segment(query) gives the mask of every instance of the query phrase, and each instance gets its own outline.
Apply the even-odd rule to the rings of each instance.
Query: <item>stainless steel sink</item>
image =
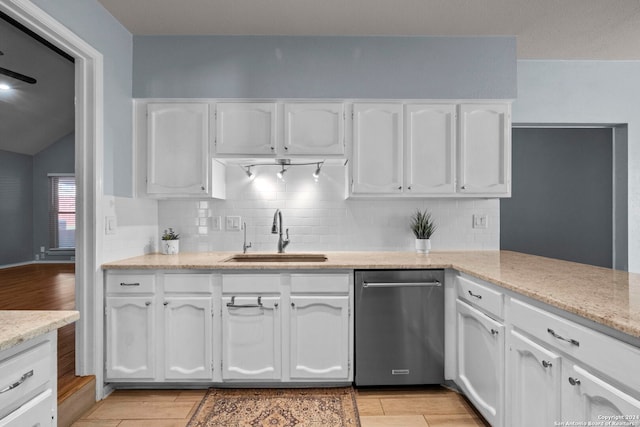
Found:
[[[257,262],[255,263],[268,262],[308,262],[312,263],[317,262],[326,262],[327,258],[324,254],[304,253],[281,253],[283,254],[275,253],[252,253],[248,254],[236,254],[224,260],[223,262],[246,263]]]

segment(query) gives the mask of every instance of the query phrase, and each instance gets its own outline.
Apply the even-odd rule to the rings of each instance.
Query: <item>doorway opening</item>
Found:
[[[627,270],[627,171],[626,126],[564,126],[560,127],[514,127],[512,134],[512,198],[500,200],[500,249],[514,251],[623,270]]]

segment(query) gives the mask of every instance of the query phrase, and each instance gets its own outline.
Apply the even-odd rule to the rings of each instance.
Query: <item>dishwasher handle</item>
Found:
[[[363,281],[362,286],[364,288],[371,288],[394,287],[439,287],[443,284],[439,281],[435,280],[434,281],[424,282],[369,282]]]

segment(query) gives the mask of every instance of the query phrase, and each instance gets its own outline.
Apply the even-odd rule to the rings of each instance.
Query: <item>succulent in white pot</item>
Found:
[[[175,233],[173,229],[169,227],[169,230],[165,229],[163,234],[161,238],[162,239],[161,246],[161,250],[163,254],[170,255],[179,253],[179,234]]]
[[[412,215],[411,220],[410,227],[416,239],[415,242],[416,253],[426,254],[430,252],[431,246],[430,238],[436,230],[437,227],[432,217],[431,213],[425,210],[424,212],[419,209]]]

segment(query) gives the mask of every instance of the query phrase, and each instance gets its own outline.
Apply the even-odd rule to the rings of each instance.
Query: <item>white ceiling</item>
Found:
[[[0,56],[0,67],[33,77],[38,81],[32,85],[0,74],[0,83],[6,83],[12,86],[12,90],[0,92],[0,150],[33,155],[74,130],[74,64],[0,18],[0,50],[5,54]]]
[[[425,35],[517,35],[519,59],[565,59],[640,60],[640,0],[178,0],[98,0],[134,35],[408,35],[412,36]]]

